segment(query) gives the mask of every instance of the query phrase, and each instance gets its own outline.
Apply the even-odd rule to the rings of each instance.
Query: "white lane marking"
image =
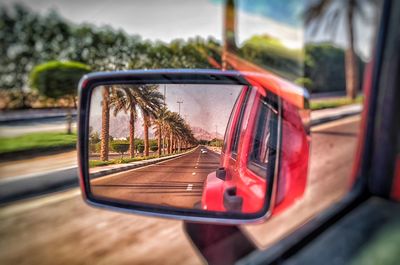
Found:
[[[199,167],[195,166],[195,170],[196,169]]]
[[[361,117],[359,116],[350,116],[352,117],[345,118],[330,122],[315,126],[311,127],[311,132],[316,131],[318,131],[333,127],[338,126],[349,123],[356,122],[361,120]]]
[[[196,172],[193,172],[192,175],[196,175]]]
[[[192,191],[193,185],[194,184],[188,184],[187,189],[186,187],[186,191]]]

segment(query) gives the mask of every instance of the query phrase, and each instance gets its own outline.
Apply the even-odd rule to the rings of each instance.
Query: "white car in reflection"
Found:
[[[203,148],[201,150],[201,154],[205,154],[208,153],[208,150]]]

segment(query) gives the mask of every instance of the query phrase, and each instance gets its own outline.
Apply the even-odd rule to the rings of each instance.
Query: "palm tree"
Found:
[[[164,107],[164,97],[158,90],[158,85],[142,85],[139,87],[140,91],[140,97],[136,99],[138,100],[138,106],[142,113],[143,117],[144,139],[144,155],[149,157],[149,128],[151,125],[151,119],[155,119],[160,109]]]
[[[359,83],[358,76],[358,68],[357,57],[355,51],[354,31],[355,17],[356,13],[363,15],[362,3],[358,0],[320,0],[309,7],[305,13],[305,19],[306,25],[310,25],[313,22],[321,28],[323,24],[321,21],[325,22],[324,28],[329,27],[333,35],[339,26],[340,17],[344,15],[346,19],[346,25],[348,41],[348,45],[345,52],[345,67],[346,89],[347,96],[352,99],[355,99]]]
[[[191,130],[189,125],[185,121],[178,113],[174,112],[170,112],[164,119],[165,125],[166,130],[167,128],[167,133],[169,137],[168,148],[168,153],[172,153],[174,150],[181,151],[183,143],[189,143],[194,144],[196,141]]]
[[[223,38],[222,61],[222,70],[227,70],[228,68],[228,64],[226,59],[226,55],[230,52],[235,52],[237,48],[236,45],[236,38],[235,40],[236,32],[236,4],[234,0],[228,0],[225,2],[224,11],[224,33]]]
[[[110,103],[114,110],[113,114],[116,116],[120,111],[124,111],[125,113],[129,112],[130,119],[129,124],[129,150],[130,158],[133,158],[135,154],[135,146],[134,142],[135,128],[135,123],[137,115],[136,111],[138,98],[141,96],[140,91],[138,86],[121,86],[112,90],[112,95],[110,101]]]
[[[171,115],[171,113],[164,105],[163,109],[162,107],[157,114],[157,118],[154,121],[154,125],[155,135],[157,136],[158,152],[158,156],[161,156],[163,151],[164,147],[163,143],[165,139],[166,131],[165,120],[168,119],[169,115]]]
[[[108,161],[109,147],[109,132],[110,110],[110,106],[109,102],[110,96],[110,88],[109,86],[105,86],[104,88],[103,86],[102,97],[102,123],[101,134],[100,155],[100,160],[103,161]]]

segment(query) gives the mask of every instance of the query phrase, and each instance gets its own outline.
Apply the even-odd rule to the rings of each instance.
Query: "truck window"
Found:
[[[276,152],[277,138],[278,119],[277,102],[270,98],[265,97],[261,101],[261,103],[257,112],[257,121],[255,127],[252,144],[250,148],[250,152],[248,164],[249,169],[261,177],[266,179],[267,173],[267,166],[269,161],[273,161],[276,159],[271,159],[274,157]]]

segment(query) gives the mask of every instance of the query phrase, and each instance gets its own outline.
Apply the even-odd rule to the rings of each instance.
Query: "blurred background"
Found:
[[[180,222],[117,214],[90,208],[81,201],[77,184],[76,142],[77,86],[81,77],[88,72],[136,69],[186,68],[210,68],[221,69],[223,65],[222,51],[231,40],[236,55],[281,77],[306,88],[311,94],[311,126],[346,117],[351,119],[344,125],[337,125],[313,134],[313,152],[312,156],[311,179],[306,202],[291,214],[296,214],[297,220],[281,223],[279,218],[269,221],[266,226],[247,227],[261,249],[267,247],[343,196],[346,190],[355,151],[362,100],[363,73],[371,57],[380,11],[380,1],[323,1],[243,1],[204,0],[190,1],[125,1],[111,2],[106,0],[88,1],[37,0],[25,1],[1,0],[0,8],[0,261],[4,264],[54,263],[55,256],[60,263],[122,263],[134,260],[144,263],[165,262],[172,264],[181,263],[202,263],[183,235]],[[235,14],[234,29],[224,19],[227,6],[233,6]],[[330,171],[338,167],[346,178],[331,183]],[[167,255],[177,249],[181,254],[164,261]],[[265,237],[266,231],[274,230],[275,234]]]

